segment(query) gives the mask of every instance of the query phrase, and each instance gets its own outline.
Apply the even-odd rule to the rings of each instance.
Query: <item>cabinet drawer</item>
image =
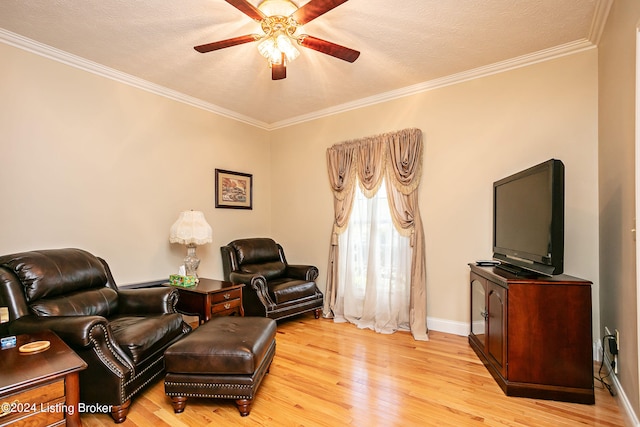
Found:
[[[65,414],[63,408],[65,402],[64,389],[64,381],[62,380],[56,382],[24,391],[11,395],[0,398],[0,426],[32,426],[49,425],[55,423],[64,419]]]
[[[65,425],[65,413],[63,409],[65,402],[65,398],[58,398],[56,400],[44,403],[33,404],[33,407],[28,411],[13,413],[9,416],[0,418],[0,426],[3,427],[7,426],[18,427],[50,426],[57,425]]]
[[[223,302],[235,299],[239,299],[241,296],[241,289],[234,289],[226,291],[217,292],[211,296],[212,305],[214,304]]]
[[[237,299],[230,300],[216,304],[211,305],[211,315],[219,315],[226,311],[230,311],[237,310],[238,306],[239,308],[241,304],[240,298],[235,298]]]

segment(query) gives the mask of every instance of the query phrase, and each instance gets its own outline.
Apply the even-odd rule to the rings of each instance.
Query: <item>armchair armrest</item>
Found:
[[[261,275],[257,274],[237,272],[238,271],[232,271],[229,276],[230,281],[233,283],[242,283],[246,285],[250,285],[252,281],[253,278],[257,276],[262,277]],[[266,278],[265,281],[266,283]]]
[[[238,272],[231,272],[229,276],[231,283],[242,283],[250,286],[251,289],[257,293],[258,297],[262,302],[265,307],[274,308],[276,305],[269,294],[267,284],[265,277],[259,274],[244,273]]]
[[[28,315],[15,320],[10,324],[9,329],[10,333],[15,334],[27,333],[40,331],[48,329],[55,333],[70,346],[77,348],[87,347],[91,345],[91,330],[97,325],[102,325],[106,328],[107,322],[105,318],[101,316],[61,316],[41,317],[32,315]]]
[[[318,269],[314,266],[304,265],[288,265],[285,272],[285,276],[297,279],[310,281],[314,281],[318,278],[319,273]]]
[[[176,312],[175,307],[179,297],[178,289],[165,287],[158,287],[156,288],[122,289],[118,290],[118,302],[119,312],[125,314],[168,314]]]
[[[86,361],[86,353],[95,353],[99,359],[115,373],[123,379],[128,372],[133,371],[133,364],[112,338],[108,322],[103,316],[59,316],[41,317],[29,315],[14,320],[9,327],[10,333],[17,334],[33,332],[48,329],[52,331],[74,350],[79,351],[79,355]]]

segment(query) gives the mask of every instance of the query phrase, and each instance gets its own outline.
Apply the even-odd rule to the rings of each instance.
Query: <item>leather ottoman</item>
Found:
[[[272,319],[257,317],[234,317],[229,316],[214,318],[197,328],[184,338],[169,347],[164,353],[166,372],[164,383],[166,395],[171,397],[174,413],[180,413],[185,409],[187,397],[234,399],[241,415],[246,417],[250,412],[250,407],[263,378],[268,371],[275,354],[275,346],[276,322]]]

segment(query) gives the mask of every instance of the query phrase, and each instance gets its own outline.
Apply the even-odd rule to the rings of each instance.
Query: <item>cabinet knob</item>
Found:
[[[230,299],[231,295],[230,293],[225,293],[223,296],[225,300],[226,300]]]
[[[231,306],[231,304],[229,303],[225,303],[224,306],[225,309],[229,309]]]
[[[488,319],[489,315],[487,311],[486,310],[486,309],[479,314],[486,320]]]

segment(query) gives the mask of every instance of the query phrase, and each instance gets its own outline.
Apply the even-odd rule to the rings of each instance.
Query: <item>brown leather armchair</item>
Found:
[[[250,238],[234,240],[227,245],[221,247],[224,279],[234,283],[242,283],[246,285],[243,291],[243,303],[245,315],[268,317],[276,320],[314,310],[315,317],[319,318],[323,304],[323,295],[317,287],[315,281],[318,275],[318,269],[314,266],[288,264],[281,245],[269,238]]]
[[[116,423],[125,421],[132,398],[147,384],[164,373],[164,350],[191,330],[174,308],[178,298],[178,291],[172,288],[118,289],[107,264],[104,260],[79,249],[51,249],[0,256],[0,306],[8,306],[10,314],[8,333],[17,334],[49,329],[53,331],[71,347],[89,366],[80,373],[80,401],[89,405],[111,405],[111,414]]]

